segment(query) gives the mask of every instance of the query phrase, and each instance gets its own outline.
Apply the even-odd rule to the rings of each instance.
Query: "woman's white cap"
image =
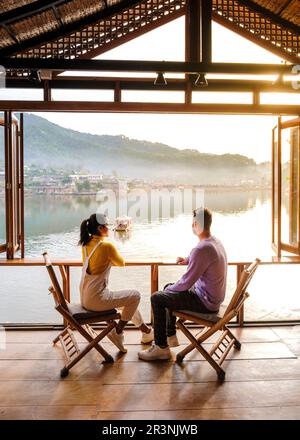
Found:
[[[101,213],[97,213],[96,216],[97,221],[99,225],[108,225],[110,224],[109,221],[108,217],[105,214]]]

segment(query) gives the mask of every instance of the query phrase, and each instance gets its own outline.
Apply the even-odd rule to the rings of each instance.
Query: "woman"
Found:
[[[123,258],[112,243],[103,240],[109,235],[108,220],[104,214],[92,214],[89,218],[81,223],[79,244],[82,246],[83,264],[82,276],[80,284],[80,290],[81,304],[85,309],[93,311],[103,311],[118,308],[122,308],[121,318],[116,327],[108,335],[109,339],[124,353],[128,350],[124,347],[124,337],[123,330],[128,321],[132,321],[142,332],[142,343],[150,343],[153,339],[153,331],[144,323],[138,308],[140,300],[140,293],[135,290],[129,290],[111,291],[108,287],[108,282],[111,266],[124,266],[125,263]]]

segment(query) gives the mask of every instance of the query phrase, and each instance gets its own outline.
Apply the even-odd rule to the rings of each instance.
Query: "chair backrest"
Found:
[[[236,289],[231,299],[231,300],[226,309],[225,314],[229,313],[231,311],[237,307],[245,294],[246,294],[246,290],[257,268],[260,263],[260,259],[256,258],[254,262],[249,265],[246,269],[244,269],[242,273]]]
[[[44,251],[43,256],[45,263],[51,282],[52,286],[48,289],[53,295],[56,306],[61,306],[65,309],[68,310],[68,306],[66,301],[62,290],[57,278],[53,267],[50,259],[46,251],[45,253]]]

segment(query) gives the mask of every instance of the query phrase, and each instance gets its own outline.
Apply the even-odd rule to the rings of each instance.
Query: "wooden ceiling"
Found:
[[[13,57],[64,58],[68,59],[81,58],[91,58],[170,21],[184,14],[188,0],[144,0],[140,1],[130,0],[2,0],[0,4],[0,57]],[[300,0],[212,0],[213,19],[218,22],[273,52],[290,62],[297,63],[300,59]]]

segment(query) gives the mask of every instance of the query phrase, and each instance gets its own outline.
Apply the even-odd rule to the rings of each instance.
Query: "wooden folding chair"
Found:
[[[55,345],[58,341],[61,343],[66,359],[65,367],[61,370],[60,375],[63,378],[67,376],[71,368],[78,362],[93,348],[97,350],[104,358],[104,362],[109,363],[114,362],[113,357],[98,343],[117,325],[114,319],[120,319],[120,314],[114,309],[101,312],[95,312],[86,310],[79,304],[72,304],[66,301],[47,252],[46,251],[43,255],[48,273],[52,284],[49,290],[52,294],[55,302],[55,308],[64,318],[67,323],[67,327],[52,341]],[[82,351],[79,348],[72,329],[76,329],[87,341],[88,343]],[[89,324],[106,322],[107,325],[98,335]]]
[[[216,371],[220,381],[224,381],[225,377],[225,372],[221,366],[233,346],[240,351],[241,344],[227,326],[230,321],[236,316],[249,295],[246,290],[261,260],[257,259],[243,271],[235,292],[229,304],[225,309],[223,314],[222,309],[217,313],[205,314],[182,310],[172,312],[178,319],[176,323],[177,325],[191,342],[187,347],[177,354],[176,361],[180,364],[186,355],[196,348]],[[204,326],[203,330],[195,337],[184,324],[186,320]],[[203,347],[203,343],[210,337],[220,330],[220,336],[210,350],[208,351]]]

